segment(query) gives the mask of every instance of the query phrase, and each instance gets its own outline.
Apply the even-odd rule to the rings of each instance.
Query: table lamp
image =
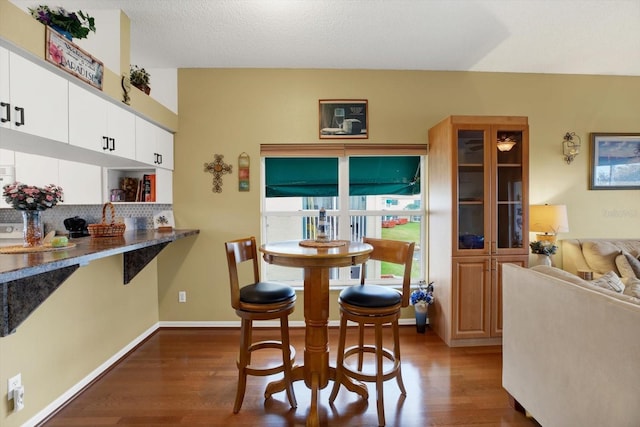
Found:
[[[542,241],[546,241],[552,244],[556,242],[557,233],[569,231],[566,205],[552,205],[546,204],[544,205],[530,205],[529,231],[538,233],[535,240]]]

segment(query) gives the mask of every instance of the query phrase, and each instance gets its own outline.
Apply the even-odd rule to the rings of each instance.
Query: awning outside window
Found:
[[[302,197],[306,196],[325,197],[338,197],[338,158],[298,158],[288,157],[286,158],[265,158],[266,197]]]
[[[331,197],[338,196],[338,158],[311,158],[307,157],[299,158],[294,157],[274,158],[265,158],[266,197]],[[419,176],[420,156],[375,156],[357,157],[349,157],[349,195],[410,195],[419,194],[420,190]]]
[[[412,195],[420,193],[419,171],[420,163],[420,156],[378,156],[374,157],[349,157],[349,196],[364,195]]]

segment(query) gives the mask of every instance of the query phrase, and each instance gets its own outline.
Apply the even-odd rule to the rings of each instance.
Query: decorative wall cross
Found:
[[[214,154],[214,161],[210,163],[204,163],[204,171],[208,172],[213,174],[213,184],[212,191],[216,193],[222,193],[222,175],[232,172],[232,166],[223,162],[223,155]]]

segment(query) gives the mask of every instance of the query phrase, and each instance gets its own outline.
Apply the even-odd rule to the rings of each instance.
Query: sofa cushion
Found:
[[[580,285],[585,285],[589,283],[578,276],[564,270],[555,267],[544,265],[538,265],[531,268],[531,270],[537,271],[544,274],[572,283]]]
[[[625,257],[630,266],[630,267],[635,275],[635,277],[640,278],[640,261],[634,256],[628,252],[627,251],[623,251],[622,253]]]
[[[597,279],[590,281],[590,283],[597,286],[602,288],[611,290],[618,293],[623,293],[625,286],[618,275],[614,271],[609,271],[601,277]]]
[[[591,270],[601,275],[611,271],[619,273],[615,263],[615,259],[620,253],[621,249],[613,243],[608,241],[587,241],[582,244],[582,249],[584,257]]]

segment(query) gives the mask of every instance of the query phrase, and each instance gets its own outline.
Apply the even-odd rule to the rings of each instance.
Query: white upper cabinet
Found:
[[[173,158],[173,134],[139,117],[136,117],[136,160],[147,164],[166,169],[173,170],[174,161]]]
[[[64,197],[64,204],[102,204],[101,192],[102,188],[102,170],[99,166],[74,162],[26,153],[15,152],[15,172],[16,180],[25,184],[43,187],[50,184],[58,185],[63,189]]]
[[[10,119],[11,114],[10,107],[11,107],[9,97],[9,53],[7,49],[0,47],[0,127],[10,128],[11,124]]]
[[[58,167],[58,185],[63,188],[64,194],[64,203],[68,205],[71,204],[102,204],[102,168],[98,166],[64,160],[59,160]]]
[[[91,150],[130,159],[135,159],[135,116],[130,112],[74,84],[69,84],[69,140],[70,144]]]
[[[14,130],[60,142],[68,143],[68,81],[54,73],[20,56],[0,47],[0,125]]]

